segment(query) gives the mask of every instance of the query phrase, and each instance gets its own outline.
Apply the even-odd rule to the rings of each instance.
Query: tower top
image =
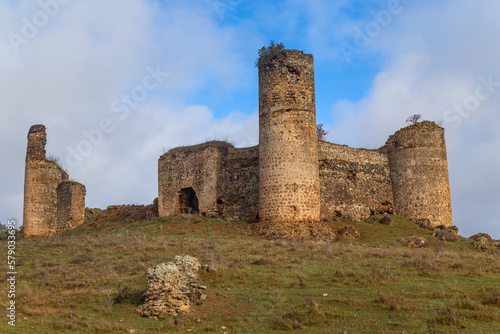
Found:
[[[29,131],[29,134],[38,132],[45,131],[46,129],[45,125],[39,124],[38,124],[31,126],[31,127]]]
[[[276,46],[269,46],[271,47],[261,49],[259,53],[259,57],[257,65],[260,68],[276,65],[287,65],[287,61],[295,59],[297,60],[302,59],[313,62],[313,55],[305,53],[303,51],[292,49],[286,49],[280,48]]]
[[[46,154],[45,148],[46,142],[46,127],[40,124],[32,125],[27,136],[28,138],[28,143],[27,150],[26,161],[41,161],[45,160]]]
[[[445,147],[444,129],[434,122],[430,121],[422,121],[398,130],[397,132],[390,136],[385,145],[385,147],[392,148],[425,147]]]

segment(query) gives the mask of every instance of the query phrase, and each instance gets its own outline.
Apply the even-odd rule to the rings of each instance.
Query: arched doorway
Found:
[[[179,191],[178,196],[178,200],[176,206],[176,212],[183,214],[199,214],[198,197],[197,199],[196,193],[192,187],[184,188]]]

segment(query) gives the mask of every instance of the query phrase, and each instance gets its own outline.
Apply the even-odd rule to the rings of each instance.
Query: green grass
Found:
[[[5,318],[0,324],[0,333],[126,333],[133,328],[138,333],[221,333],[225,331],[229,333],[276,333],[284,331],[296,333],[409,333],[498,333],[500,326],[500,254],[474,252],[470,241],[462,239],[452,244],[433,238],[430,231],[421,229],[402,217],[396,217],[394,226],[384,226],[379,224],[353,223],[363,236],[359,239],[325,243],[262,240],[253,236],[249,224],[228,222],[191,215],[179,215],[170,218],[124,224],[114,223],[92,225],[92,221],[61,235],[45,240],[19,241],[17,245],[18,277],[16,298],[17,312],[16,328],[9,327]],[[217,271],[200,273],[207,287],[208,299],[183,318],[178,326],[171,320],[155,321],[139,317],[134,311],[147,282],[146,269],[181,254],[190,254]],[[422,235],[431,244],[425,249],[407,249],[399,244],[398,239],[413,235]],[[118,290],[128,287],[132,297],[129,302],[117,304],[113,300]],[[1,284],[0,295],[7,296],[7,284]],[[1,298],[1,307],[7,307],[7,298]]]

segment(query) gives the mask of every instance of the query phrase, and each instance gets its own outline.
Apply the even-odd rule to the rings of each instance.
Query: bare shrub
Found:
[[[465,321],[465,319],[463,315],[455,308],[450,306],[446,306],[445,308],[441,309],[438,313],[434,318],[434,322],[447,326],[460,326],[464,325]]]
[[[415,114],[411,116],[406,120],[406,123],[410,124],[408,125],[414,125],[421,119],[422,115],[420,114]]]
[[[400,311],[402,307],[402,303],[404,302],[404,297],[400,296],[397,296],[390,293],[387,294],[383,293],[379,293],[378,298],[376,298],[373,302],[381,304],[389,310],[392,311]]]

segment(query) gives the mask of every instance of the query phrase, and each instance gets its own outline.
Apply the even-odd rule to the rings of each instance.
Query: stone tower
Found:
[[[23,238],[45,237],[59,233],[66,229],[82,224],[84,220],[85,200],[85,188],[82,184],[68,181],[68,175],[56,162],[47,160],[45,148],[46,142],[46,129],[44,125],[34,125],[29,129],[25,171],[23,222]]]
[[[259,63],[259,219],[264,222],[281,222],[320,221],[320,192],[318,158],[316,118],[313,56],[296,50],[282,50],[278,55],[269,59],[261,57]]]
[[[386,144],[389,155],[389,163],[394,199],[394,209],[396,214],[418,219],[423,218],[428,218],[433,226],[444,225],[453,226],[447,157],[444,129],[433,122],[423,121],[397,131],[394,135],[390,136]]]

